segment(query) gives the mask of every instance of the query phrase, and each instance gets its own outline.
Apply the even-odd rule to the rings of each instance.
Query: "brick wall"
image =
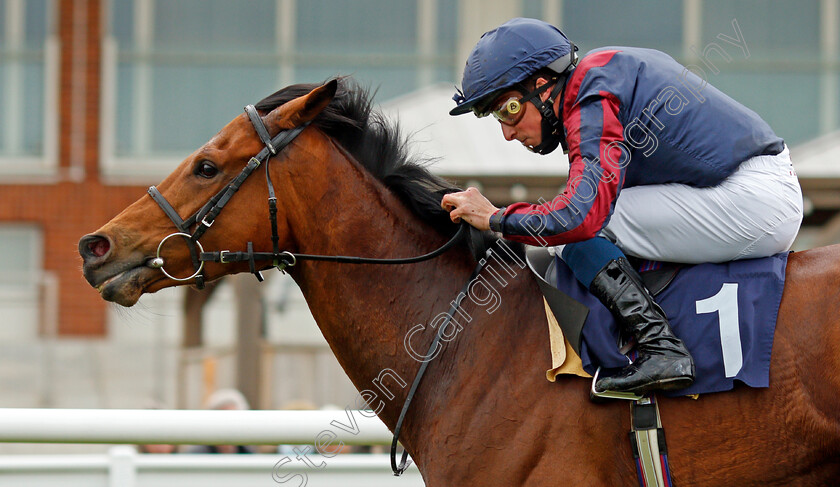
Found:
[[[84,279],[81,272],[81,259],[78,254],[77,243],[81,236],[95,230],[145,193],[145,186],[109,186],[101,183],[99,177],[99,133],[101,53],[105,0],[56,0],[56,28],[60,43],[60,56],[58,106],[58,173],[55,180],[39,184],[0,184],[0,221],[35,224],[41,228],[44,242],[43,268],[56,274],[59,281],[59,332],[64,335],[103,335],[106,331],[106,304]],[[80,128],[79,114],[85,118]]]

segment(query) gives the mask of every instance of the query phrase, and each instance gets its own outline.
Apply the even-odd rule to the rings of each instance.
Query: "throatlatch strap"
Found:
[[[205,280],[201,268],[203,260],[197,247],[197,243],[202,235],[211,227],[217,216],[251,173],[264,161],[269,161],[271,156],[275,155],[287,145],[308,126],[308,122],[292,129],[281,131],[272,139],[264,123],[253,105],[249,105],[244,108],[254,128],[265,147],[247,163],[244,169],[229,183],[198,210],[195,214],[184,220],[154,185],[148,189],[148,193],[170,219],[181,234],[189,235],[188,246],[193,264],[196,270],[195,283],[199,289],[203,289]],[[266,174],[270,198],[273,250],[272,255],[275,265],[282,263],[275,257],[279,254],[276,215],[276,200],[268,166],[266,162]],[[247,260],[253,273],[262,281],[262,277],[255,268],[255,256],[258,255],[249,244]],[[190,231],[195,224],[195,229],[191,234]],[[295,257],[291,257],[293,265]],[[220,261],[222,253],[219,253]]]

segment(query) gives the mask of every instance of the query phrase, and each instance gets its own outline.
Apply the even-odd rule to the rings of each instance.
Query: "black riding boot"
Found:
[[[640,276],[624,257],[610,261],[595,277],[590,286],[590,290],[611,312],[624,332],[635,337],[638,358],[615,375],[599,379],[595,385],[598,391],[609,390],[641,394],[654,389],[664,390],[685,388],[693,384],[695,368],[693,360],[682,341],[673,334],[664,312],[655,302],[642,282]]]

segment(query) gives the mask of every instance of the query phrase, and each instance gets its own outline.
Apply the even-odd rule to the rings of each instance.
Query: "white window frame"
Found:
[[[0,174],[5,181],[18,182],[25,182],[47,176],[56,176],[58,164],[57,150],[58,136],[58,97],[59,81],[59,42],[54,30],[55,0],[48,0],[47,5],[47,36],[44,40],[44,73],[42,126],[41,130],[43,153],[38,156],[26,156],[8,155],[0,152]],[[19,63],[13,61],[5,65],[3,92],[0,94],[9,106],[2,115],[4,129],[0,137],[4,137],[5,146],[14,147],[22,143],[22,130],[20,122],[26,115],[26,107],[22,104],[23,71]],[[5,9],[0,16],[5,28],[4,37],[5,49],[13,59],[23,47],[25,20],[25,0],[6,0]]]
[[[102,92],[100,120],[100,162],[99,167],[102,178],[107,184],[122,184],[155,183],[167,175],[189,154],[185,153],[171,156],[141,157],[118,157],[115,152],[116,145],[118,45],[109,25],[103,38],[102,59]],[[292,83],[295,77],[295,62],[298,56],[295,47],[296,31],[295,16],[298,3],[306,0],[275,0],[277,5],[275,24],[278,34],[274,54],[277,59],[277,78],[278,88]],[[436,49],[438,0],[415,0],[418,5],[418,33],[416,54],[423,66],[417,73],[420,86],[427,84],[432,78],[435,67],[433,60]],[[161,0],[134,0],[134,49],[142,55],[151,54],[155,2]],[[135,107],[145,107],[150,105],[146,101],[152,95],[149,69],[136,69],[134,82],[136,92],[132,94]],[[148,111],[135,110],[132,123],[133,136],[140,146],[148,146],[150,120]],[[106,3],[105,20],[110,23],[111,16],[107,12],[113,0]]]
[[[102,85],[100,153],[100,171],[104,181],[110,184],[131,184],[139,182],[154,183],[167,175],[189,154],[185,153],[171,156],[137,157],[120,157],[115,154],[116,131],[118,46],[109,26],[103,40],[102,59]],[[280,60],[277,70],[278,83],[282,86],[290,84],[294,76],[293,59],[295,32],[295,12],[296,0],[275,0],[277,4],[276,29],[282,34],[278,37],[276,52]],[[134,34],[135,50],[142,55],[151,55],[155,0],[134,0]],[[150,69],[147,65],[135,70],[134,79],[135,90],[133,94],[135,107],[150,106],[147,101],[152,94],[151,89]],[[141,146],[148,146],[150,122],[148,110],[134,110],[133,137]],[[105,8],[107,12],[114,0],[110,0]],[[106,14],[109,23],[112,16]]]
[[[3,271],[0,277],[0,296],[5,299],[36,297],[37,288],[42,280],[43,266],[43,232],[41,226],[30,224],[2,223],[0,227],[0,236],[22,235],[28,240],[27,245],[31,250],[31,256],[25,270],[19,273],[17,272]]]

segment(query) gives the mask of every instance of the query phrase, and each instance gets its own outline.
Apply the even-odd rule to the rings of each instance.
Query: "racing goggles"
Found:
[[[520,98],[515,96],[511,96],[504,101],[497,109],[488,111],[476,111],[476,116],[482,118],[492,114],[500,123],[512,126],[518,124],[524,113],[524,109],[523,105],[524,97]]]
[[[482,118],[492,114],[500,123],[511,126],[516,125],[521,119],[524,113],[524,104],[539,96],[550,87],[557,85],[559,79],[555,77],[548,82],[526,94],[525,87],[520,84],[517,89],[524,95],[520,98],[513,96],[508,97],[504,103],[500,105],[497,109],[488,111],[487,108],[495,105],[486,104],[482,107],[478,106],[473,107],[473,111],[478,118]],[[541,102],[534,102],[538,109],[542,112],[540,105],[546,106]],[[557,95],[553,92],[551,96],[547,101],[553,104],[553,97]]]

